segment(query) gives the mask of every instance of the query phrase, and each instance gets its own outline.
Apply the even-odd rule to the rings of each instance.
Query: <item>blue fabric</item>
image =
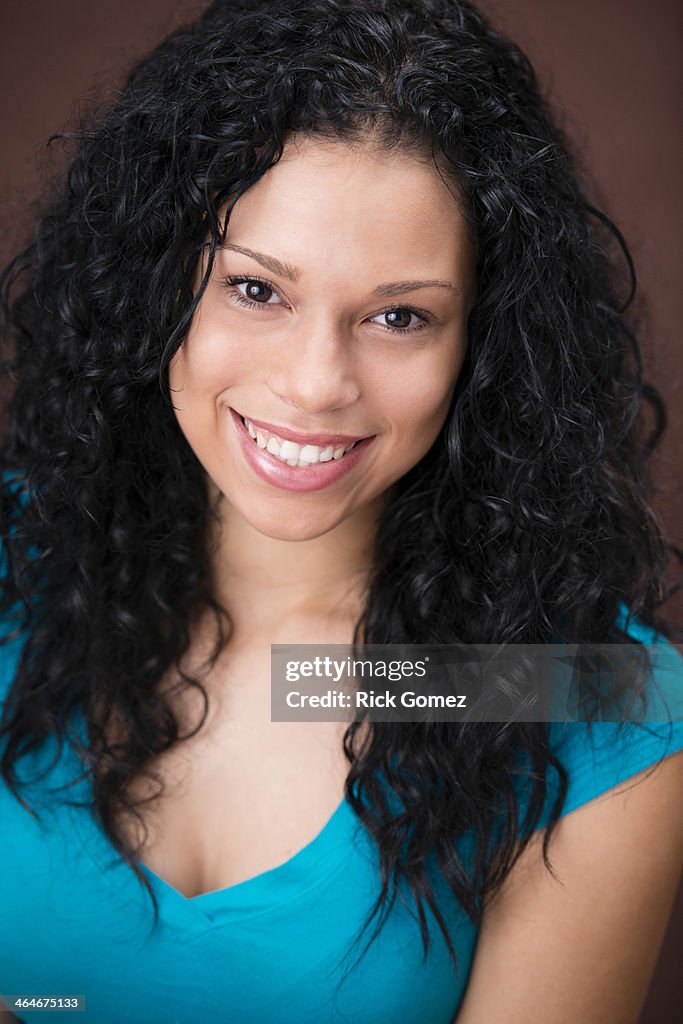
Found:
[[[379,891],[375,849],[345,800],[315,839],[284,864],[238,885],[188,899],[144,867],[159,899],[161,922],[153,933],[150,899],[87,811],[64,804],[64,799],[83,800],[89,791],[86,780],[56,797],[56,787],[80,773],[74,751],[68,746],[53,769],[24,794],[40,812],[42,825],[24,810],[4,785],[0,783],[0,994],[86,996],[86,1010],[75,1019],[96,1024],[192,1024],[227,1021],[276,1024],[451,1024],[464,994],[477,934],[438,876],[434,879],[441,910],[451,931],[461,970],[456,974],[433,916],[427,913],[433,943],[427,963],[423,963],[419,926],[398,899],[379,938],[342,986],[343,958]],[[583,723],[551,726],[551,739],[570,771],[566,814],[683,746],[683,722],[670,726],[628,727],[617,740],[613,723],[596,723],[591,739]],[[57,744],[52,741],[18,763],[22,779],[49,767]],[[0,649],[0,700],[13,679],[21,639]],[[666,662],[680,691],[683,661],[673,646],[662,640]],[[459,841],[459,852],[467,859],[472,849],[469,834]],[[640,640],[654,639],[634,622],[628,628]],[[21,1020],[33,1020],[35,1015],[15,1010]]]

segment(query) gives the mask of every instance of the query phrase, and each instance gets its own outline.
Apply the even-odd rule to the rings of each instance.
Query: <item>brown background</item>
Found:
[[[484,0],[479,5],[531,56],[545,88],[561,112],[560,119],[595,186],[599,204],[619,225],[631,248],[649,313],[643,338],[647,376],[659,386],[668,405],[670,426],[656,460],[657,493],[654,504],[674,542],[683,546],[683,503],[678,454],[683,436],[681,326],[683,319],[681,240],[683,236],[683,135],[683,63],[680,44],[683,32],[683,4],[675,0]],[[26,232],[26,206],[51,168],[44,145],[48,135],[67,126],[80,103],[116,85],[131,62],[205,4],[188,0],[117,0],[116,4],[83,0],[3,0],[0,9],[0,123],[5,147],[0,174],[0,217],[3,227],[0,255],[4,259]],[[683,891],[682,887],[641,1024],[679,1024],[683,1018]],[[683,623],[683,598],[671,600],[664,610],[677,623]]]

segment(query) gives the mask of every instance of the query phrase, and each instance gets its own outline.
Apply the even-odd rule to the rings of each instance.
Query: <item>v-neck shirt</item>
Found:
[[[82,767],[68,743],[55,765],[56,741],[53,736],[41,748],[18,761],[19,778],[35,777],[42,768],[48,773],[21,793],[42,817],[37,823],[0,780],[0,995],[85,996],[85,1011],[75,1019],[96,1024],[201,1024],[233,1021],[263,1024],[452,1024],[461,1003],[476,947],[477,932],[429,859],[428,865],[439,908],[449,928],[458,959],[456,972],[434,915],[425,904],[431,949],[425,961],[414,902],[404,883],[382,931],[355,969],[343,977],[372,935],[373,922],[356,947],[350,948],[380,891],[378,850],[345,798],[319,833],[285,863],[232,886],[188,898],[145,865],[141,865],[158,899],[160,920],[153,930],[151,900],[97,822],[90,808],[71,806],[64,801],[86,801],[90,782],[83,778],[67,791],[58,786],[79,776]],[[583,723],[551,724],[552,743],[569,771],[569,789],[562,814],[566,814],[676,750],[683,749],[683,722],[627,728],[617,738],[613,723],[595,723],[592,738]],[[0,700],[12,680],[21,643],[20,638],[0,649]],[[680,689],[683,658],[661,637],[666,671]],[[473,834],[465,833],[454,844],[466,864],[473,854]],[[638,639],[653,639],[646,628],[632,623],[628,631]],[[550,788],[539,826],[547,822],[554,792]],[[34,1016],[14,1008],[21,1021]],[[65,1011],[40,1011],[49,1019]]]

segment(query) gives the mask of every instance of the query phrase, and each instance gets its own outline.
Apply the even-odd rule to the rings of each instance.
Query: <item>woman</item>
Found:
[[[112,109],[79,134],[67,182],[4,279],[14,393],[3,452],[4,672],[0,992],[21,1020],[19,994],[85,997],[85,1019],[96,1021],[398,1022],[632,1021],[644,998],[680,874],[683,732],[680,725],[505,723],[273,722],[269,720],[271,643],[656,643],[673,675],[681,671],[672,628],[655,615],[665,595],[667,543],[646,505],[642,397],[657,398],[641,381],[637,344],[624,317],[599,215],[589,207],[525,58],[466,3],[328,0],[250,4],[220,0],[137,65]]]

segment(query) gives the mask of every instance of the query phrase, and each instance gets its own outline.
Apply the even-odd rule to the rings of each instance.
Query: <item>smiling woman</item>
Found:
[[[414,467],[432,446],[444,424],[467,347],[467,320],[475,295],[474,257],[466,221],[454,196],[431,163],[399,151],[391,156],[367,142],[363,147],[294,136],[275,167],[235,203],[230,216],[226,244],[220,247],[186,339],[170,363],[169,381],[179,425],[224,502],[225,565],[233,564],[234,552],[256,545],[269,566],[284,540],[310,540],[342,527],[347,537],[365,534],[369,545],[389,488]],[[196,269],[196,289],[206,271],[206,260]],[[266,266],[272,279],[248,275]]]
[[[4,273],[9,427],[2,449],[1,758],[0,992],[21,1019],[21,994],[81,995],[93,1023],[247,1020],[256,1024],[479,1024],[483,1021],[624,1024],[637,1020],[672,901],[683,854],[683,727],[656,698],[681,686],[675,629],[655,614],[665,596],[668,544],[647,504],[646,397],[662,416],[662,401],[641,379],[639,347],[625,315],[609,244],[610,224],[589,204],[524,56],[463,0],[271,0],[267,3],[218,0],[136,66],[114,106],[79,132],[68,178],[37,226],[34,242]],[[619,698],[645,698],[647,723],[602,721],[271,720],[271,644],[613,644],[639,653],[643,669],[614,680]],[[493,682],[494,696],[523,701],[521,678],[512,671]]]

